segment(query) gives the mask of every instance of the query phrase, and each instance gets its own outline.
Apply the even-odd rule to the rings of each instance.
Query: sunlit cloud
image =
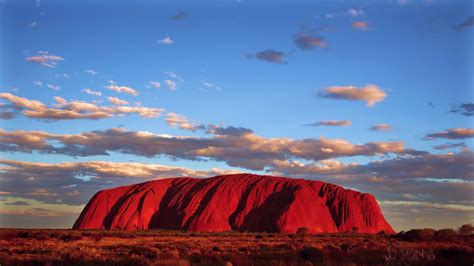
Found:
[[[343,126],[349,126],[353,123],[349,120],[331,120],[327,121],[322,121],[314,123],[303,125],[306,126],[315,126],[313,127],[322,126],[338,126],[336,127]]]
[[[95,96],[102,96],[102,93],[98,91],[94,91],[89,88],[85,88],[87,89],[83,89],[82,91],[87,94]]]
[[[474,206],[469,205],[453,204],[444,204],[428,202],[410,201],[380,201],[379,203],[383,206],[405,206],[403,207],[419,206],[432,208],[441,209],[448,209],[462,211],[474,211]]]
[[[71,205],[63,203],[47,203],[33,199],[24,197],[15,197],[7,196],[4,201],[0,201],[0,215],[19,215],[31,217],[54,217],[68,215],[79,215],[85,205]]]
[[[427,140],[432,140],[441,138],[444,139],[462,139],[473,138],[474,136],[474,129],[464,128],[454,128],[446,130],[429,134],[428,134],[422,139]]]
[[[322,48],[326,47],[326,43],[324,39],[320,37],[318,37],[312,36],[308,34],[297,34],[294,38],[295,43],[299,48],[304,50],[308,50],[316,48]]]
[[[119,93],[125,93],[130,94],[134,96],[136,96],[138,95],[138,91],[130,87],[124,86],[119,86],[115,84],[111,84],[105,87],[108,89]]]
[[[108,99],[112,104],[117,105],[127,105],[130,103],[126,101],[118,98],[112,97],[108,97]]]
[[[54,55],[50,55],[47,51],[39,51],[37,55],[28,57],[26,57],[26,62],[36,63],[47,67],[54,68],[56,67],[59,61],[63,61],[65,59],[62,57]]]
[[[387,132],[392,130],[392,126],[388,124],[378,124],[371,126],[369,129],[373,131],[383,131]]]
[[[373,161],[366,164],[343,163],[333,160],[305,163],[300,163],[292,161],[279,161],[274,166],[273,170],[289,175],[323,175],[323,174],[336,175],[334,174],[353,176],[371,174],[381,178],[396,179],[405,179],[428,178],[435,180],[449,180],[455,178],[468,181],[474,179],[474,165],[473,161],[474,157],[473,153],[469,150],[465,150],[459,153],[437,154],[426,153],[414,156],[398,157],[391,159]]]
[[[266,166],[271,166],[274,160],[300,159],[316,161],[340,157],[363,156],[375,156],[389,154],[412,154],[417,152],[405,149],[403,142],[371,142],[364,144],[353,144],[343,139],[328,139],[324,138],[295,140],[288,138],[265,138],[257,135],[248,129],[242,130],[232,127],[228,128],[208,127],[212,137],[194,137],[165,135],[142,131],[129,131],[123,128],[116,128],[103,131],[93,131],[70,135],[66,134],[54,134],[38,131],[0,131],[0,139],[3,144],[0,148],[1,151],[20,152],[34,152],[80,156],[108,155],[111,151],[150,157],[165,155],[174,158],[189,160],[203,160],[207,159],[224,162],[233,167],[242,167],[253,170],[263,170]],[[188,130],[197,127],[181,117],[171,116],[167,118],[172,124]],[[56,145],[50,145],[52,140]]]
[[[376,103],[382,101],[386,98],[387,94],[386,92],[382,90],[379,86],[370,84],[363,87],[347,86],[335,86],[329,87],[320,92],[319,95],[323,97],[330,98],[348,100],[356,100],[363,101],[367,102],[367,107],[372,107]]]
[[[79,101],[68,101],[58,96],[54,97],[56,104],[52,106],[48,106],[42,102],[21,97],[19,97],[9,93],[0,93],[0,99],[6,100],[12,104],[11,112],[18,112],[27,117],[51,121],[59,120],[82,119],[99,119],[128,114],[136,114],[146,118],[150,118],[159,117],[164,110],[159,108],[153,108],[134,106],[100,106],[94,103]]]
[[[16,207],[12,203],[20,200],[28,202],[30,206],[38,204],[30,201],[31,200],[53,203],[61,202],[71,204],[85,204],[95,192],[101,189],[121,185],[163,178],[188,176],[193,177],[206,177],[218,175],[238,173],[238,170],[213,168],[206,170],[196,170],[183,167],[130,162],[113,162],[103,161],[48,163],[38,162],[28,162],[9,160],[0,160],[0,168],[2,172],[1,187],[9,190],[0,195],[10,197],[9,203],[12,207]]]
[[[369,23],[366,21],[356,21],[351,24],[353,28],[360,30],[367,30],[369,27]]]
[[[174,113],[167,113],[166,117],[164,119],[168,124],[169,126],[174,127],[178,127],[182,129],[191,131],[195,131],[199,129],[206,129],[203,125],[191,123],[187,118],[178,114]]]

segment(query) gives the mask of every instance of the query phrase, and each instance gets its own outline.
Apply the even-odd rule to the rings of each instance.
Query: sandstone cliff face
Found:
[[[191,178],[176,178],[164,179],[100,191],[90,200],[73,226],[74,229],[109,229],[140,230],[157,228],[166,229],[184,229],[202,231],[226,231],[230,230],[247,231],[285,232],[294,233],[301,227],[306,227],[312,232],[341,232],[350,231],[356,226],[361,233],[395,232],[386,221],[376,200],[372,195],[348,190],[338,186],[318,181],[246,174],[236,174],[203,179]]]

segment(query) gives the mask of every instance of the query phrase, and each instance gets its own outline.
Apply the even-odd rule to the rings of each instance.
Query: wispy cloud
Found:
[[[177,88],[176,82],[173,81],[169,79],[165,80],[164,81],[164,82],[170,90],[176,90]]]
[[[451,128],[453,129],[449,129],[442,131],[429,134],[428,134],[422,139],[427,140],[432,140],[441,138],[444,139],[462,139],[473,138],[474,136],[474,129],[464,128]]]
[[[462,103],[464,104],[457,105],[453,107],[450,111],[452,113],[457,113],[466,116],[474,116],[474,103]]]
[[[37,86],[41,86],[44,84],[40,81],[33,81],[33,84]]]
[[[188,14],[183,11],[180,11],[178,12],[174,15],[168,18],[171,20],[175,21],[184,19],[188,17]]]
[[[54,68],[56,67],[59,61],[63,61],[65,59],[62,57],[54,55],[50,55],[47,51],[39,51],[37,55],[28,57],[26,57],[26,61],[29,62],[39,64],[47,67]]]
[[[307,126],[315,126],[313,127],[322,126],[349,126],[353,123],[349,120],[331,120],[327,121],[322,121],[314,123],[304,125]]]
[[[150,81],[149,84],[153,87],[157,89],[159,89],[161,86],[160,82],[156,81]]]
[[[85,204],[99,189],[133,183],[161,178],[188,176],[195,177],[206,177],[225,174],[237,173],[237,171],[214,168],[207,170],[196,170],[182,167],[153,164],[126,162],[109,162],[103,161],[81,162],[48,163],[34,162],[27,162],[8,160],[0,160],[0,167],[2,171],[2,184],[8,184],[8,191],[3,191],[9,198],[6,202],[17,207],[21,205],[12,203],[19,201],[25,201],[30,206],[45,208],[32,200],[45,202],[50,204],[58,204],[58,200],[65,204]],[[76,210],[78,214],[83,206],[79,206]],[[0,201],[0,209],[4,210],[3,206]],[[56,205],[56,210],[62,206]]]
[[[134,106],[100,106],[94,103],[79,101],[68,101],[58,96],[54,97],[56,104],[51,107],[46,105],[39,101],[31,100],[8,93],[0,93],[0,99],[6,100],[12,104],[10,112],[18,112],[27,117],[43,120],[52,121],[78,119],[99,119],[128,114],[137,114],[145,118],[150,118],[159,117],[165,110],[158,108],[153,108]]]
[[[102,93],[98,91],[94,91],[89,88],[85,88],[87,89],[83,89],[82,91],[87,94],[95,96],[102,96]]]
[[[116,128],[104,131],[92,131],[73,135],[53,134],[36,131],[16,131],[10,132],[0,131],[0,139],[3,144],[0,149],[4,151],[36,152],[80,156],[107,155],[111,152],[119,152],[149,157],[164,155],[176,158],[191,160],[197,160],[208,159],[226,162],[229,166],[242,167],[253,170],[262,170],[273,165],[274,160],[285,160],[293,158],[316,161],[340,157],[363,156],[374,156],[392,153],[399,154],[413,154],[412,150],[405,150],[403,142],[372,142],[357,145],[341,139],[328,139],[324,138],[295,140],[287,138],[266,138],[258,136],[250,130],[243,131],[221,130],[217,127],[212,130],[214,136],[201,138],[193,137],[164,135],[141,131],[128,131],[122,128]],[[187,120],[179,121],[179,116],[176,125],[187,127]],[[55,141],[55,145],[50,145],[51,141]]]
[[[126,86],[119,86],[115,84],[111,84],[105,87],[108,89],[119,93],[124,93],[134,95],[132,96],[136,96],[138,95],[138,91],[130,87]]]
[[[174,43],[174,41],[168,36],[162,39],[157,41],[159,43],[165,45],[170,45]]]
[[[469,205],[455,204],[445,204],[428,202],[410,201],[380,201],[381,206],[402,206],[407,207],[418,206],[434,208],[439,209],[451,209],[461,211],[474,211],[474,206]]]
[[[290,175],[347,175],[351,176],[362,175],[374,175],[382,178],[393,179],[414,179],[427,178],[433,180],[449,180],[455,178],[460,180],[471,181],[474,177],[474,165],[472,161],[474,158],[472,151],[465,150],[459,153],[437,154],[424,153],[419,155],[398,157],[391,159],[373,161],[363,165],[352,163],[343,163],[333,160],[322,161],[318,162],[304,163],[285,161],[280,162],[275,166],[274,170]]]
[[[175,79],[181,82],[185,81],[184,80],[181,76],[173,72],[169,71],[168,72],[164,72],[164,74],[168,75],[170,78]]]
[[[379,86],[370,84],[363,87],[347,86],[335,86],[329,87],[320,92],[319,91],[319,95],[323,97],[330,98],[348,100],[356,100],[363,101],[367,102],[367,107],[372,107],[376,103],[382,101],[386,98],[387,94],[386,92],[382,90]]]
[[[441,150],[457,148],[462,148],[466,147],[466,144],[464,142],[461,142],[457,143],[448,143],[440,145],[434,146],[433,149],[437,150]]]
[[[47,84],[48,89],[49,88],[57,91],[61,89],[61,87],[57,85],[49,84]]]
[[[192,123],[185,117],[181,115],[174,113],[167,113],[166,117],[164,119],[168,124],[169,126],[174,127],[178,127],[182,129],[191,131],[195,131],[199,129],[206,129],[203,125]]]
[[[458,30],[460,31],[474,26],[474,16],[470,16],[462,22],[453,26],[453,29]]]
[[[371,126],[369,129],[373,131],[383,131],[387,132],[392,130],[392,126],[388,124],[378,124]]]
[[[83,71],[88,74],[93,76],[97,76],[99,73],[96,71],[92,69],[88,69],[88,70]]]
[[[285,54],[283,51],[279,51],[270,49],[266,49],[255,54],[255,57],[260,60],[269,62],[274,63],[282,64],[285,63],[285,58],[284,60]]]
[[[363,16],[364,14],[363,10],[359,9],[349,9],[347,12],[348,15],[352,17],[356,17]]]
[[[205,80],[201,80],[200,82],[202,86],[199,87],[200,90],[204,90],[205,92],[206,88],[209,89],[213,89],[220,90],[223,88],[212,83]]]
[[[112,104],[117,105],[127,105],[130,103],[126,101],[118,98],[112,97],[108,97],[108,99]]]
[[[321,37],[317,37],[302,33],[303,34],[298,34],[294,36],[294,41],[297,46],[301,49],[306,50],[310,50],[316,48],[322,48],[326,47],[326,41]]]
[[[353,28],[360,30],[367,30],[369,27],[369,23],[366,21],[356,21],[351,24]]]

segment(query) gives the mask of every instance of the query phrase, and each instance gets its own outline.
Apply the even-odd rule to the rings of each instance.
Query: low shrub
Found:
[[[434,229],[426,228],[424,229],[413,229],[406,232],[400,232],[400,233],[396,235],[396,238],[407,241],[413,242],[424,241],[428,241],[433,239],[435,235],[436,231]]]
[[[474,232],[474,226],[473,226],[470,224],[465,224],[463,225],[458,228],[458,232],[459,234],[464,236],[467,235],[472,235]]]
[[[309,246],[305,246],[304,248],[299,251],[299,255],[302,260],[306,261],[310,261],[314,263],[318,263],[322,261],[323,259],[323,254],[321,250],[315,247]]]
[[[437,231],[436,230],[435,237],[438,240],[452,240],[456,239],[458,235],[456,231],[452,229],[441,229]]]
[[[301,227],[297,229],[296,234],[301,236],[302,235],[306,235],[310,233],[310,230],[306,227]]]

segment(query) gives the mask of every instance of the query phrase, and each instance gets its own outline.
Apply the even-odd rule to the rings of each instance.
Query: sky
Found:
[[[241,172],[320,180],[375,195],[387,219],[396,230],[415,228],[454,228],[474,221],[473,86],[473,3],[469,1],[238,1],[21,1],[1,0],[0,7],[0,227],[70,228],[84,206],[93,194],[102,189],[160,178],[180,176],[204,177]]]

